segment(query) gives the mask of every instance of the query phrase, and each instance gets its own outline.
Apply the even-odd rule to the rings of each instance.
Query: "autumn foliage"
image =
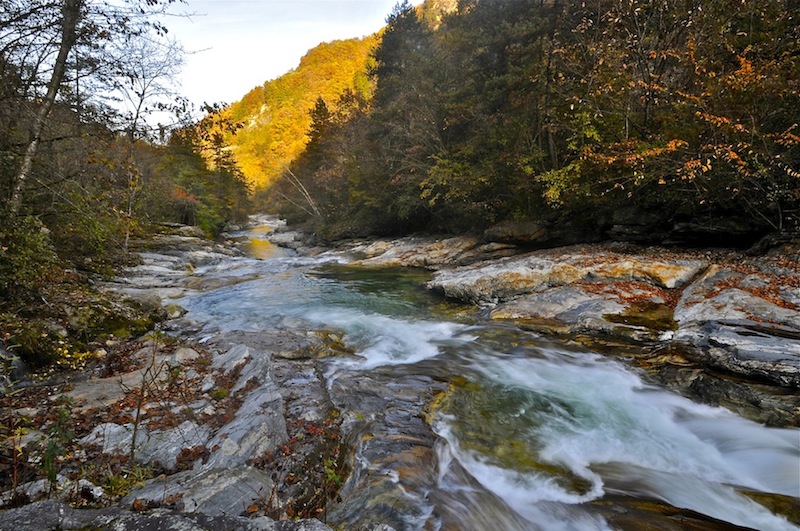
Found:
[[[309,210],[307,197],[292,183],[277,181],[274,197],[289,216],[315,218],[329,235],[420,230],[474,231],[503,220],[530,220],[546,225],[569,223],[584,239],[623,238],[645,241],[691,241],[691,234],[705,234],[705,243],[748,242],[766,233],[797,230],[800,195],[800,123],[798,5],[792,1],[603,0],[586,3],[532,0],[464,0],[432,17],[438,3],[428,2],[418,9],[401,3],[389,17],[370,71],[375,87],[374,100],[353,106],[347,117],[316,113],[311,127],[326,134],[311,141],[290,168],[316,204],[318,214]],[[336,111],[341,108],[327,95],[322,99]]]

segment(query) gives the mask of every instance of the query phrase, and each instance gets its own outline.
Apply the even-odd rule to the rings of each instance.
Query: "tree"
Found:
[[[32,124],[30,138],[24,153],[7,206],[7,214],[9,218],[15,217],[20,209],[23,190],[30,174],[40,141],[43,128],[54,104],[66,70],[68,56],[77,41],[77,26],[80,18],[84,0],[64,0],[61,10],[62,19],[60,25],[60,35],[58,51],[47,87],[47,91]]]
[[[176,0],[126,0],[114,4],[91,0],[66,0],[29,3],[22,0],[8,0],[0,12],[0,57],[4,63],[13,65],[18,73],[16,80],[18,84],[14,96],[22,110],[26,106],[34,108],[30,122],[26,124],[29,132],[9,187],[9,195],[3,203],[7,219],[13,219],[20,211],[26,186],[31,178],[37,152],[43,140],[43,133],[54,106],[60,97],[66,102],[73,96],[77,105],[86,104],[86,94],[79,93],[80,81],[85,85],[94,79],[94,96],[98,96],[102,86],[111,92],[119,85],[112,81],[118,57],[108,51],[119,43],[129,43],[148,38],[148,33],[163,34],[166,30],[152,17]]]
[[[174,96],[174,82],[183,62],[183,50],[178,44],[172,41],[164,43],[149,39],[141,39],[120,44],[117,55],[115,83],[116,92],[120,94],[125,111],[123,115],[123,126],[128,143],[128,151],[124,166],[127,177],[127,198],[125,208],[125,223],[126,227],[123,248],[127,253],[133,220],[134,208],[137,193],[141,186],[142,173],[134,156],[134,148],[139,139],[148,139],[154,125],[146,121],[147,116],[170,109],[169,99]]]

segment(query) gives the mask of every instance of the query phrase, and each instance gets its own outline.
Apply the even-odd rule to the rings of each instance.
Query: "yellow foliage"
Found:
[[[352,39],[321,44],[307,53],[297,68],[254,89],[225,111],[232,120],[242,124],[242,128],[225,136],[239,167],[253,190],[262,189],[279,177],[287,166],[304,150],[309,140],[308,131],[311,124],[310,113],[318,97],[322,97],[332,111],[336,111],[336,102],[342,93],[349,90],[359,94],[367,99],[371,98],[373,88],[367,74],[372,52],[379,39],[373,35],[362,39]]]

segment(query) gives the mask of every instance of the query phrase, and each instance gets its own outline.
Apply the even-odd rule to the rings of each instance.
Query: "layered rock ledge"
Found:
[[[18,428],[16,462],[11,464],[15,487],[0,494],[0,528],[27,531],[83,529],[146,530],[150,529],[312,531],[331,529],[320,521],[337,486],[327,484],[329,474],[343,474],[346,452],[339,438],[337,414],[316,371],[314,359],[331,354],[332,342],[327,334],[274,329],[258,334],[229,334],[200,342],[188,340],[186,325],[171,320],[163,329],[139,339],[109,343],[106,359],[82,371],[60,375],[59,379],[23,388],[15,398],[10,418]],[[196,267],[214,265],[239,252],[233,247],[214,244],[193,235],[177,234],[146,243],[142,263],[105,288],[142,300],[169,300],[177,294],[208,287],[192,274]],[[40,463],[51,447],[58,464],[48,469]],[[38,467],[54,474],[53,478],[28,481]],[[166,305],[174,319],[184,314],[178,306]],[[301,483],[286,480],[290,476],[305,478]],[[273,473],[279,463],[281,474]]]
[[[340,353],[339,339],[328,333],[280,329],[215,337],[201,343],[186,341],[186,323],[159,334],[111,347],[104,365],[35,394],[15,413],[43,426],[52,425],[54,412],[68,405],[79,426],[54,485],[44,480],[20,484],[17,489],[29,502],[46,496],[52,498],[0,513],[0,529],[212,529],[329,530],[323,522],[336,489],[324,482],[332,476],[346,477],[348,453],[383,460],[405,483],[397,483],[393,476],[352,478],[353,487],[330,507],[332,520],[348,522],[367,495],[375,512],[385,516],[415,508],[397,506],[396,490],[427,482],[425,464],[435,461],[435,437],[424,421],[424,410],[444,384],[437,381],[388,381],[381,373],[335,381],[338,402],[333,404],[317,367],[317,358]],[[357,256],[357,267],[422,267],[433,272],[427,289],[476,307],[487,317],[574,341],[641,367],[657,380],[697,400],[725,407],[774,427],[800,425],[800,257],[797,246],[786,245],[774,253],[756,257],[730,252],[677,252],[669,249],[614,245],[581,245],[531,252],[509,244],[461,238],[409,238],[341,244],[340,250]],[[237,250],[184,234],[166,237],[142,252],[143,262],[112,288],[129,296],[167,300],[186,291],[210,288],[215,281],[193,276],[194,268],[221,264]],[[303,242],[301,234],[284,232],[273,240],[304,253],[319,252]],[[380,431],[378,419],[385,415],[403,426],[402,437]],[[30,448],[47,441],[51,434],[32,431],[17,442]],[[112,475],[90,474],[93,465],[108,468]],[[182,316],[181,308],[166,306],[173,319]],[[315,514],[301,513],[303,507],[314,507]],[[382,523],[375,530],[391,530]]]
[[[591,347],[629,357],[652,372],[662,381],[702,401],[728,407],[764,423],[796,426],[800,421],[800,402],[795,391],[800,387],[800,254],[797,243],[790,243],[758,257],[732,251],[686,251],[621,244],[576,245],[528,252],[508,244],[482,242],[476,238],[441,238],[411,238],[354,244],[350,250],[360,256],[359,265],[367,267],[422,267],[435,272],[427,287],[449,298],[480,306],[494,320],[508,320],[532,330],[569,337]]]

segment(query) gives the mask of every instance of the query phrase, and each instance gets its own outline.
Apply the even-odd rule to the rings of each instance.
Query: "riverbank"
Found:
[[[209,242],[186,228],[135,244],[143,260],[103,287],[103,291],[164,308],[170,319],[150,333],[136,339],[107,341],[103,356],[97,356],[81,370],[60,371],[42,381],[25,380],[3,398],[3,443],[9,447],[5,490],[1,495],[0,529],[32,530],[59,529],[189,529],[310,531],[330,529],[318,520],[341,481],[331,477],[344,471],[335,418],[309,360],[331,349],[329,336],[275,330],[265,338],[217,337],[200,342],[191,338],[191,326],[179,321],[185,311],[169,301],[181,293],[214,288],[193,275],[193,271],[243,254],[235,245]]]
[[[107,288],[133,297],[162,299],[172,319],[157,333],[114,349],[105,363],[57,388],[44,389],[15,413],[40,431],[25,439],[29,445],[49,438],[62,410],[70,414],[74,436],[55,457],[61,470],[51,497],[91,509],[75,511],[52,500],[0,514],[0,523],[19,529],[82,528],[136,529],[176,522],[198,529],[328,529],[318,520],[372,522],[367,529],[385,529],[418,510],[397,492],[424,489],[437,465],[438,438],[427,420],[454,398],[453,384],[437,377],[396,377],[379,369],[328,380],[321,360],[352,356],[336,329],[306,330],[260,322],[258,331],[207,334],[201,325],[182,318],[185,310],[173,303],[183,294],[236,285],[257,277],[254,272],[234,276],[199,274],[225,267],[240,243],[233,238],[223,247],[178,233],[142,248],[143,263]],[[584,246],[533,252],[468,238],[395,240],[342,243],[337,250],[352,268],[420,267],[435,270],[427,289],[480,306],[483,316],[610,353],[624,363],[647,369],[652,377],[698,401],[723,405],[737,413],[774,426],[797,426],[798,405],[792,362],[796,346],[797,264],[787,253],[755,258],[726,253],[668,253],[663,250],[613,246]],[[612,502],[607,496],[592,509],[626,529],[636,529],[636,521],[658,521],[662,529],[724,528],[725,523],[653,500],[647,508],[632,499]],[[728,368],[713,359],[719,349],[743,359],[741,352],[762,352],[767,344],[781,357]],[[310,247],[301,235],[282,230],[268,239],[308,256],[326,251]],[[355,459],[382,463],[398,477],[350,473]],[[763,503],[795,520],[791,498],[770,494]],[[724,344],[725,332],[742,340]],[[392,416],[391,429],[376,420]],[[85,464],[94,463],[100,472],[94,476]],[[26,524],[33,515],[50,519]],[[46,492],[52,483],[45,481],[38,486]]]
[[[703,403],[725,406],[736,413],[768,425],[793,426],[800,424],[800,259],[800,242],[788,243],[757,257],[727,250],[683,250],[616,244],[579,245],[527,252],[515,246],[459,237],[442,239],[408,238],[351,244],[350,251],[363,256],[356,264],[363,267],[420,267],[435,271],[426,287],[447,297],[480,306],[490,319],[504,321],[545,334],[565,338],[604,352],[615,351],[652,373],[659,381]]]

